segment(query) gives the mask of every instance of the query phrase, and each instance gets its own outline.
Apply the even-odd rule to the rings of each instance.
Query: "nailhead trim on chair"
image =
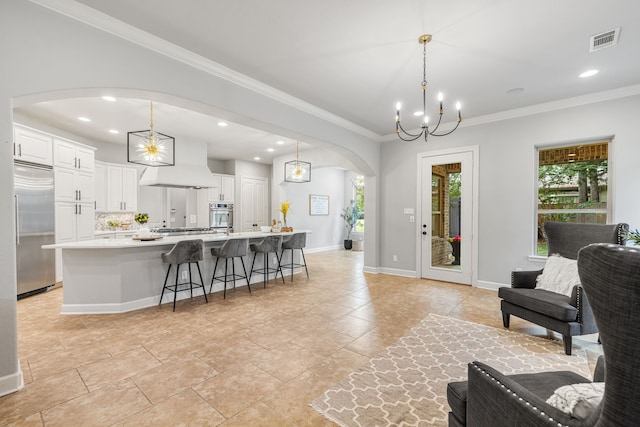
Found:
[[[471,363],[472,366],[483,374],[490,378],[492,382],[493,381],[499,384],[502,388],[506,390],[507,393],[511,394],[526,405],[531,407],[535,412],[539,412],[541,416],[546,418],[552,422],[556,422],[558,427],[570,427],[559,422],[552,417],[548,416],[545,412],[540,410],[529,402],[525,401],[523,398],[519,396],[490,374],[478,366],[474,363]]]

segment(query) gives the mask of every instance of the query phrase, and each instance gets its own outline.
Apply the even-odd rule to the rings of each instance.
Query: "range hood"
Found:
[[[175,166],[147,167],[143,172],[139,182],[140,186],[153,186],[179,188],[206,188],[214,186],[212,174],[206,165],[187,165],[189,164],[180,165],[176,164]]]
[[[206,188],[214,186],[212,174],[207,165],[207,146],[205,142],[181,141],[180,144],[176,144],[175,153],[175,166],[147,167],[143,172],[139,182],[140,186],[151,186],[181,188]]]

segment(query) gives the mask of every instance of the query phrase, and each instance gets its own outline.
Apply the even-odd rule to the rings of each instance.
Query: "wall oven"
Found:
[[[210,203],[209,208],[209,220],[210,228],[216,230],[233,232],[233,203]]]

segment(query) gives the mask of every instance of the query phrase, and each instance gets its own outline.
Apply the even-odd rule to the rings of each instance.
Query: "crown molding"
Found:
[[[534,105],[500,112],[466,119],[460,124],[460,128],[482,125],[495,122],[560,110],[575,107],[638,95],[640,94],[640,84],[600,92],[538,104]],[[397,134],[393,133],[382,136],[380,142],[398,141]],[[443,128],[447,129],[447,125],[455,126],[455,122],[451,122],[442,124]],[[414,131],[419,132],[419,129]]]
[[[380,141],[381,136],[374,132],[318,107],[245,75],[147,32],[73,0],[28,0],[33,3],[90,26],[170,58],[254,92],[262,95],[358,134],[374,141]]]

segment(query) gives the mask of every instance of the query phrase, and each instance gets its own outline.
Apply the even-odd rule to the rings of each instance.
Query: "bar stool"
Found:
[[[306,245],[306,233],[295,233],[288,238],[283,240],[282,245],[282,250],[280,260],[282,261],[284,256],[285,250],[290,249],[291,251],[291,262],[288,264],[280,264],[280,268],[287,268],[291,269],[291,281],[293,281],[293,269],[296,267],[300,267],[304,266],[308,279],[309,275],[304,254],[303,249]],[[302,263],[294,263],[294,249],[299,249],[301,253]]]
[[[247,282],[249,291],[251,294],[251,290],[243,259],[243,256],[246,256],[248,252],[248,239],[229,239],[220,247],[215,247],[211,248],[211,254],[216,257],[217,257],[211,282],[209,293],[211,293],[214,281],[224,282],[224,298],[226,298],[226,289],[228,280],[233,280],[234,288],[236,280],[244,278]],[[216,276],[217,266],[221,257],[225,260],[225,265],[224,276]],[[240,258],[242,265],[244,275],[235,274],[235,258]],[[231,257],[232,265],[232,274],[228,275],[228,261]]]
[[[274,278],[276,280],[278,271],[281,273],[282,280],[284,284],[284,277],[280,265],[280,258],[278,253],[281,249],[282,241],[282,237],[278,235],[265,237],[260,243],[251,244],[250,248],[254,253],[254,254],[249,277],[249,281],[254,271],[263,275],[264,288],[266,288],[269,273],[275,273]],[[254,269],[256,257],[258,253],[263,253],[263,268]],[[269,268],[269,255],[271,253],[275,253],[278,264],[277,268]]]
[[[162,261],[169,264],[162,291],[159,305],[161,305],[165,289],[174,292],[173,311],[175,311],[177,295],[178,292],[189,290],[193,299],[193,290],[194,286],[197,288],[202,287],[206,303],[208,303],[207,295],[205,289],[198,261],[203,260],[203,251],[204,245],[203,240],[199,239],[180,241],[168,252],[161,254]],[[179,283],[179,271],[181,264],[188,264],[189,270],[189,282]],[[167,281],[173,264],[176,264],[176,277],[175,284],[167,285]],[[192,282],[192,277],[191,268],[192,264],[196,264],[200,280],[200,284]],[[190,285],[182,289],[178,288],[184,285]]]

